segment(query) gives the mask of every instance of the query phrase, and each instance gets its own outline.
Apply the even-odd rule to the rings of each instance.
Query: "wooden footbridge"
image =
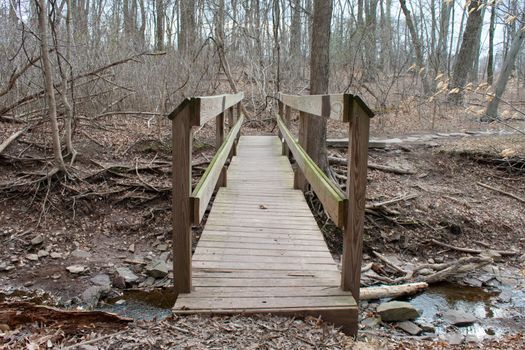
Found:
[[[169,115],[173,122],[173,233],[174,277],[178,297],[172,312],[176,314],[244,314],[265,313],[319,317],[340,326],[349,334],[357,334],[358,307],[365,200],[369,118],[373,115],[359,97],[347,94],[303,96],[279,95],[278,136],[239,136],[244,117],[240,107],[243,94],[188,98]],[[318,167],[304,150],[309,135],[301,128],[298,142],[289,129],[293,109],[304,119],[306,113],[347,123],[349,128],[348,178],[347,193],[343,193]],[[192,127],[201,126],[216,117],[216,154],[200,180],[193,189],[191,183]],[[314,191],[331,219],[344,230],[342,263],[340,270],[328,250],[320,230],[302,192],[309,186]],[[209,208],[209,214],[193,257],[191,226],[200,224]],[[295,173],[289,159],[296,161]],[[225,117],[229,128],[225,137]]]

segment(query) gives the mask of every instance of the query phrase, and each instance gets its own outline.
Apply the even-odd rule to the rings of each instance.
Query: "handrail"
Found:
[[[318,166],[298,143],[284,123],[280,116],[277,116],[277,120],[280,131],[294,157],[294,158],[307,180],[318,197],[329,216],[339,228],[343,228],[346,222],[346,212],[347,200],[346,196],[340,189]]]
[[[192,220],[194,224],[199,224],[203,217],[218,181],[219,181],[224,166],[230,154],[241,128],[245,116],[241,116],[233,127],[229,132],[221,146],[217,151],[195,188],[191,196],[193,211]],[[224,182],[222,186],[226,186]]]
[[[360,300],[359,295],[363,240],[367,166],[368,158],[368,147],[370,119],[375,115],[359,96],[348,94],[297,96],[278,93],[279,115],[277,119],[281,136],[283,137],[283,155],[288,155],[288,149],[291,151],[299,167],[294,180],[294,187],[304,189],[304,184],[309,183],[320,200],[328,214],[339,227],[344,227],[341,281],[342,289],[351,291],[356,301]],[[304,151],[309,141],[308,128],[301,127],[302,132],[299,144],[288,129],[292,108],[300,112],[300,119],[301,123],[307,122],[306,114],[347,122],[349,135],[347,191],[346,196],[333,188],[336,187]]]
[[[243,120],[240,103],[244,95],[242,92],[237,94],[187,98],[167,117],[172,120],[172,202],[173,268],[175,285],[177,293],[190,293],[192,283],[192,239],[191,224],[200,222],[216,186],[226,186],[226,177],[225,164],[230,155],[235,155],[236,141]],[[203,125],[212,118],[216,118],[216,155],[192,194],[191,188],[192,180],[191,168],[192,148],[193,137],[192,127]],[[225,113],[229,111],[229,133],[225,140],[224,135]],[[234,124],[234,108],[236,104],[238,121]]]
[[[280,93],[278,93],[277,97],[280,102],[296,110],[318,116],[344,122],[349,122],[349,116],[353,114],[354,102],[371,118],[375,115],[359,96],[350,94],[337,94],[315,95],[291,95]]]
[[[213,118],[222,113],[229,108],[239,103],[244,97],[244,93],[242,92],[235,94],[229,94],[210,96],[204,96],[187,98],[176,108],[168,116],[169,119],[173,120],[176,116],[180,114],[182,110],[189,106],[194,108],[193,118],[191,119],[192,126],[201,126]]]

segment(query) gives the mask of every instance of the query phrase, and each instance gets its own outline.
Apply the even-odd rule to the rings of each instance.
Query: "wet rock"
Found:
[[[40,250],[37,252],[37,256],[40,258],[41,258],[49,256],[49,252],[45,250]]]
[[[171,252],[167,251],[165,252],[164,252],[160,255],[159,260],[162,261],[167,262],[169,258]]]
[[[404,321],[396,324],[396,328],[397,327],[401,329],[407,333],[414,336],[418,335],[422,333],[422,329],[417,325],[414,323],[410,321]]]
[[[482,286],[483,282],[476,278],[465,278],[463,281],[466,285],[474,287],[480,287]]]
[[[111,285],[111,281],[109,276],[106,274],[98,274],[90,279],[90,280],[93,284],[97,286],[108,287]]]
[[[31,243],[31,245],[35,246],[39,245],[43,243],[44,239],[43,234],[42,236],[41,234],[36,236],[30,241]]]
[[[141,287],[149,287],[153,286],[155,282],[155,278],[153,277],[148,277],[138,286]]]
[[[139,277],[132,272],[129,268],[125,267],[120,267],[116,269],[118,275],[124,279],[125,283],[130,284],[134,283],[138,281]]]
[[[512,297],[512,292],[509,290],[503,290],[498,296],[498,301],[504,303],[508,303],[511,301]]]
[[[66,270],[73,274],[80,274],[86,271],[87,269],[87,267],[82,265],[71,265],[67,267],[66,266]]]
[[[84,259],[88,259],[91,257],[91,253],[88,252],[83,250],[77,249],[78,250],[74,250],[71,254],[71,256],[78,258]]]
[[[404,321],[416,319],[419,315],[419,313],[410,303],[397,301],[393,301],[385,303],[378,305],[377,311],[381,317],[382,320],[387,322],[394,321]]]
[[[150,276],[156,278],[162,278],[169,274],[169,268],[167,264],[165,262],[161,261],[154,261],[152,262],[146,266],[146,273]]]
[[[439,338],[439,339],[444,341],[448,343],[450,345],[460,345],[463,341],[463,335],[459,333],[453,332],[452,333],[448,333],[440,335]]]
[[[93,308],[97,305],[99,300],[103,293],[109,289],[109,286],[104,287],[100,286],[91,286],[82,293],[81,298],[82,302],[89,308]]]
[[[34,261],[38,261],[39,259],[38,255],[36,254],[27,254],[26,257],[27,260]]]
[[[381,323],[381,319],[377,317],[368,317],[361,321],[361,325],[366,328],[378,328]]]
[[[116,288],[121,289],[125,289],[126,287],[126,283],[124,277],[123,277],[119,275],[116,275],[112,277],[112,285]]]
[[[167,251],[168,249],[168,245],[166,244],[159,244],[157,247],[158,250],[163,251]]]
[[[443,314],[443,319],[449,323],[451,324],[459,327],[471,325],[477,321],[476,317],[470,314],[457,310],[449,310]]]
[[[422,322],[416,322],[416,324],[424,331],[422,332],[430,333],[434,333],[436,329],[435,328],[431,323],[424,322],[420,321]]]

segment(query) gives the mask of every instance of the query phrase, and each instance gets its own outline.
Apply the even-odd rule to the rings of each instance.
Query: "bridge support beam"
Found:
[[[175,286],[177,293],[189,293],[191,290],[191,268],[192,246],[191,219],[192,207],[190,202],[191,188],[192,126],[192,113],[194,113],[192,105],[188,105],[173,119],[172,128],[172,214],[173,269]]]
[[[359,299],[363,237],[365,215],[367,171],[369,128],[370,123],[369,116],[355,102],[350,115],[349,132],[350,142],[348,152],[348,172],[347,191],[348,199],[347,218],[343,243],[342,270],[342,289],[346,291],[351,291],[356,301],[356,303]]]

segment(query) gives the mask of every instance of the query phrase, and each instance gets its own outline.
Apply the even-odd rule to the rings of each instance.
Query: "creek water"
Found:
[[[407,300],[420,311],[421,315],[417,320],[434,325],[437,334],[453,331],[480,339],[490,336],[500,336],[510,332],[521,331],[525,328],[525,291],[505,286],[493,289],[463,286],[450,283],[443,283],[432,286],[424,292]],[[477,322],[467,327],[455,327],[446,323],[441,316],[449,310],[457,310],[476,317]],[[504,300],[500,296],[505,296]]]
[[[482,339],[489,336],[500,336],[525,329],[525,290],[508,286],[499,287],[495,289],[468,287],[450,283],[443,283],[429,287],[424,293],[405,299],[420,311],[420,316],[417,321],[433,325],[437,334],[441,334],[453,331],[464,335]],[[156,289],[151,291],[135,290],[124,290],[121,295],[102,300],[96,309],[113,313],[139,320],[161,320],[171,315],[171,309],[175,302],[176,295],[173,289]],[[22,300],[34,303],[55,306],[61,306],[59,300],[42,291],[12,290],[8,292],[0,292],[0,303],[12,300]],[[441,317],[443,313],[450,310],[458,310],[477,317],[477,322],[467,327],[455,327],[448,324]]]

